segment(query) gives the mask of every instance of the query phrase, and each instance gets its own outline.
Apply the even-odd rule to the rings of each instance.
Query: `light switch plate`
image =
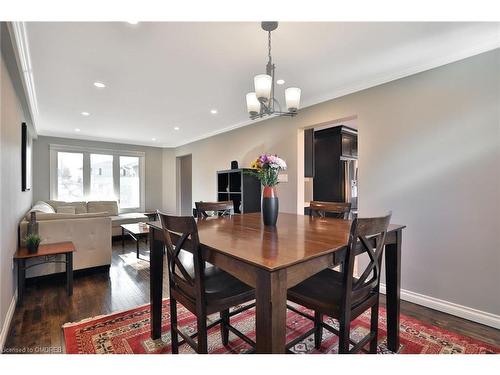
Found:
[[[288,182],[288,174],[279,174],[278,177],[278,181],[281,182],[279,183]]]

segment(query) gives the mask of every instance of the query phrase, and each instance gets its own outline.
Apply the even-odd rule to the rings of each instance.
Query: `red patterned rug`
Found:
[[[85,320],[77,323],[66,323],[63,327],[66,353],[77,354],[150,354],[170,353],[169,310],[169,300],[165,299],[163,305],[162,322],[163,320],[162,339],[152,340],[150,336],[150,311],[149,304],[130,310]],[[477,340],[426,324],[416,319],[401,315],[400,322],[401,334],[401,345],[399,353],[412,354],[455,354],[500,353],[500,348]],[[228,347],[223,346],[220,339],[220,329],[217,325],[209,331],[208,340],[209,353],[243,353],[249,349],[247,344],[231,333]],[[292,350],[296,353],[336,353],[338,338],[327,330],[323,330],[323,342],[320,350],[315,350],[312,336],[297,344]],[[312,322],[288,310],[287,321],[287,341],[291,340],[312,327]],[[231,323],[248,336],[255,340],[255,330],[254,309],[250,309],[230,319]],[[354,320],[351,326],[351,338],[357,341],[368,332],[370,321],[368,312]],[[194,316],[178,304],[179,324],[187,333],[196,332],[196,321]],[[379,353],[391,353],[386,346],[386,309],[381,308],[379,316]],[[185,344],[180,347],[180,353],[192,353],[191,347]],[[335,321],[329,320],[329,324],[336,325]],[[212,316],[213,320],[218,316]]]

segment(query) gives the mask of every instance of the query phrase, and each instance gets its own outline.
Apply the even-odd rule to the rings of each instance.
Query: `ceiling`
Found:
[[[25,24],[38,110],[34,120],[38,134],[165,147],[173,147],[252,123],[246,113],[245,94],[253,89],[253,76],[266,70],[267,36],[258,23],[141,22],[135,25],[124,22],[84,23],[29,22]],[[285,85],[277,87],[276,99],[284,99],[284,88],[290,86],[302,88],[302,107],[307,106],[477,54],[500,46],[499,23],[297,23],[283,22],[273,34],[272,47],[277,79],[285,79]],[[96,80],[105,83],[107,88],[97,89],[93,84]],[[89,112],[89,117],[82,116],[80,112]],[[217,109],[217,114],[211,114],[211,109]]]

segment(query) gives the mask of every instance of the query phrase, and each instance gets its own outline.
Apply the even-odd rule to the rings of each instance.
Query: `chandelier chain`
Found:
[[[270,64],[272,60],[271,55],[271,33],[269,30],[268,35],[268,57]]]

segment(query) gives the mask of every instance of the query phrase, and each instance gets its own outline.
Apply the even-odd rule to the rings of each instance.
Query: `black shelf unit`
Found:
[[[227,170],[217,171],[217,201],[225,201],[232,200],[234,203],[234,213],[245,213],[260,212],[261,202],[261,185],[259,180],[254,176],[243,173],[246,169],[233,169]]]

